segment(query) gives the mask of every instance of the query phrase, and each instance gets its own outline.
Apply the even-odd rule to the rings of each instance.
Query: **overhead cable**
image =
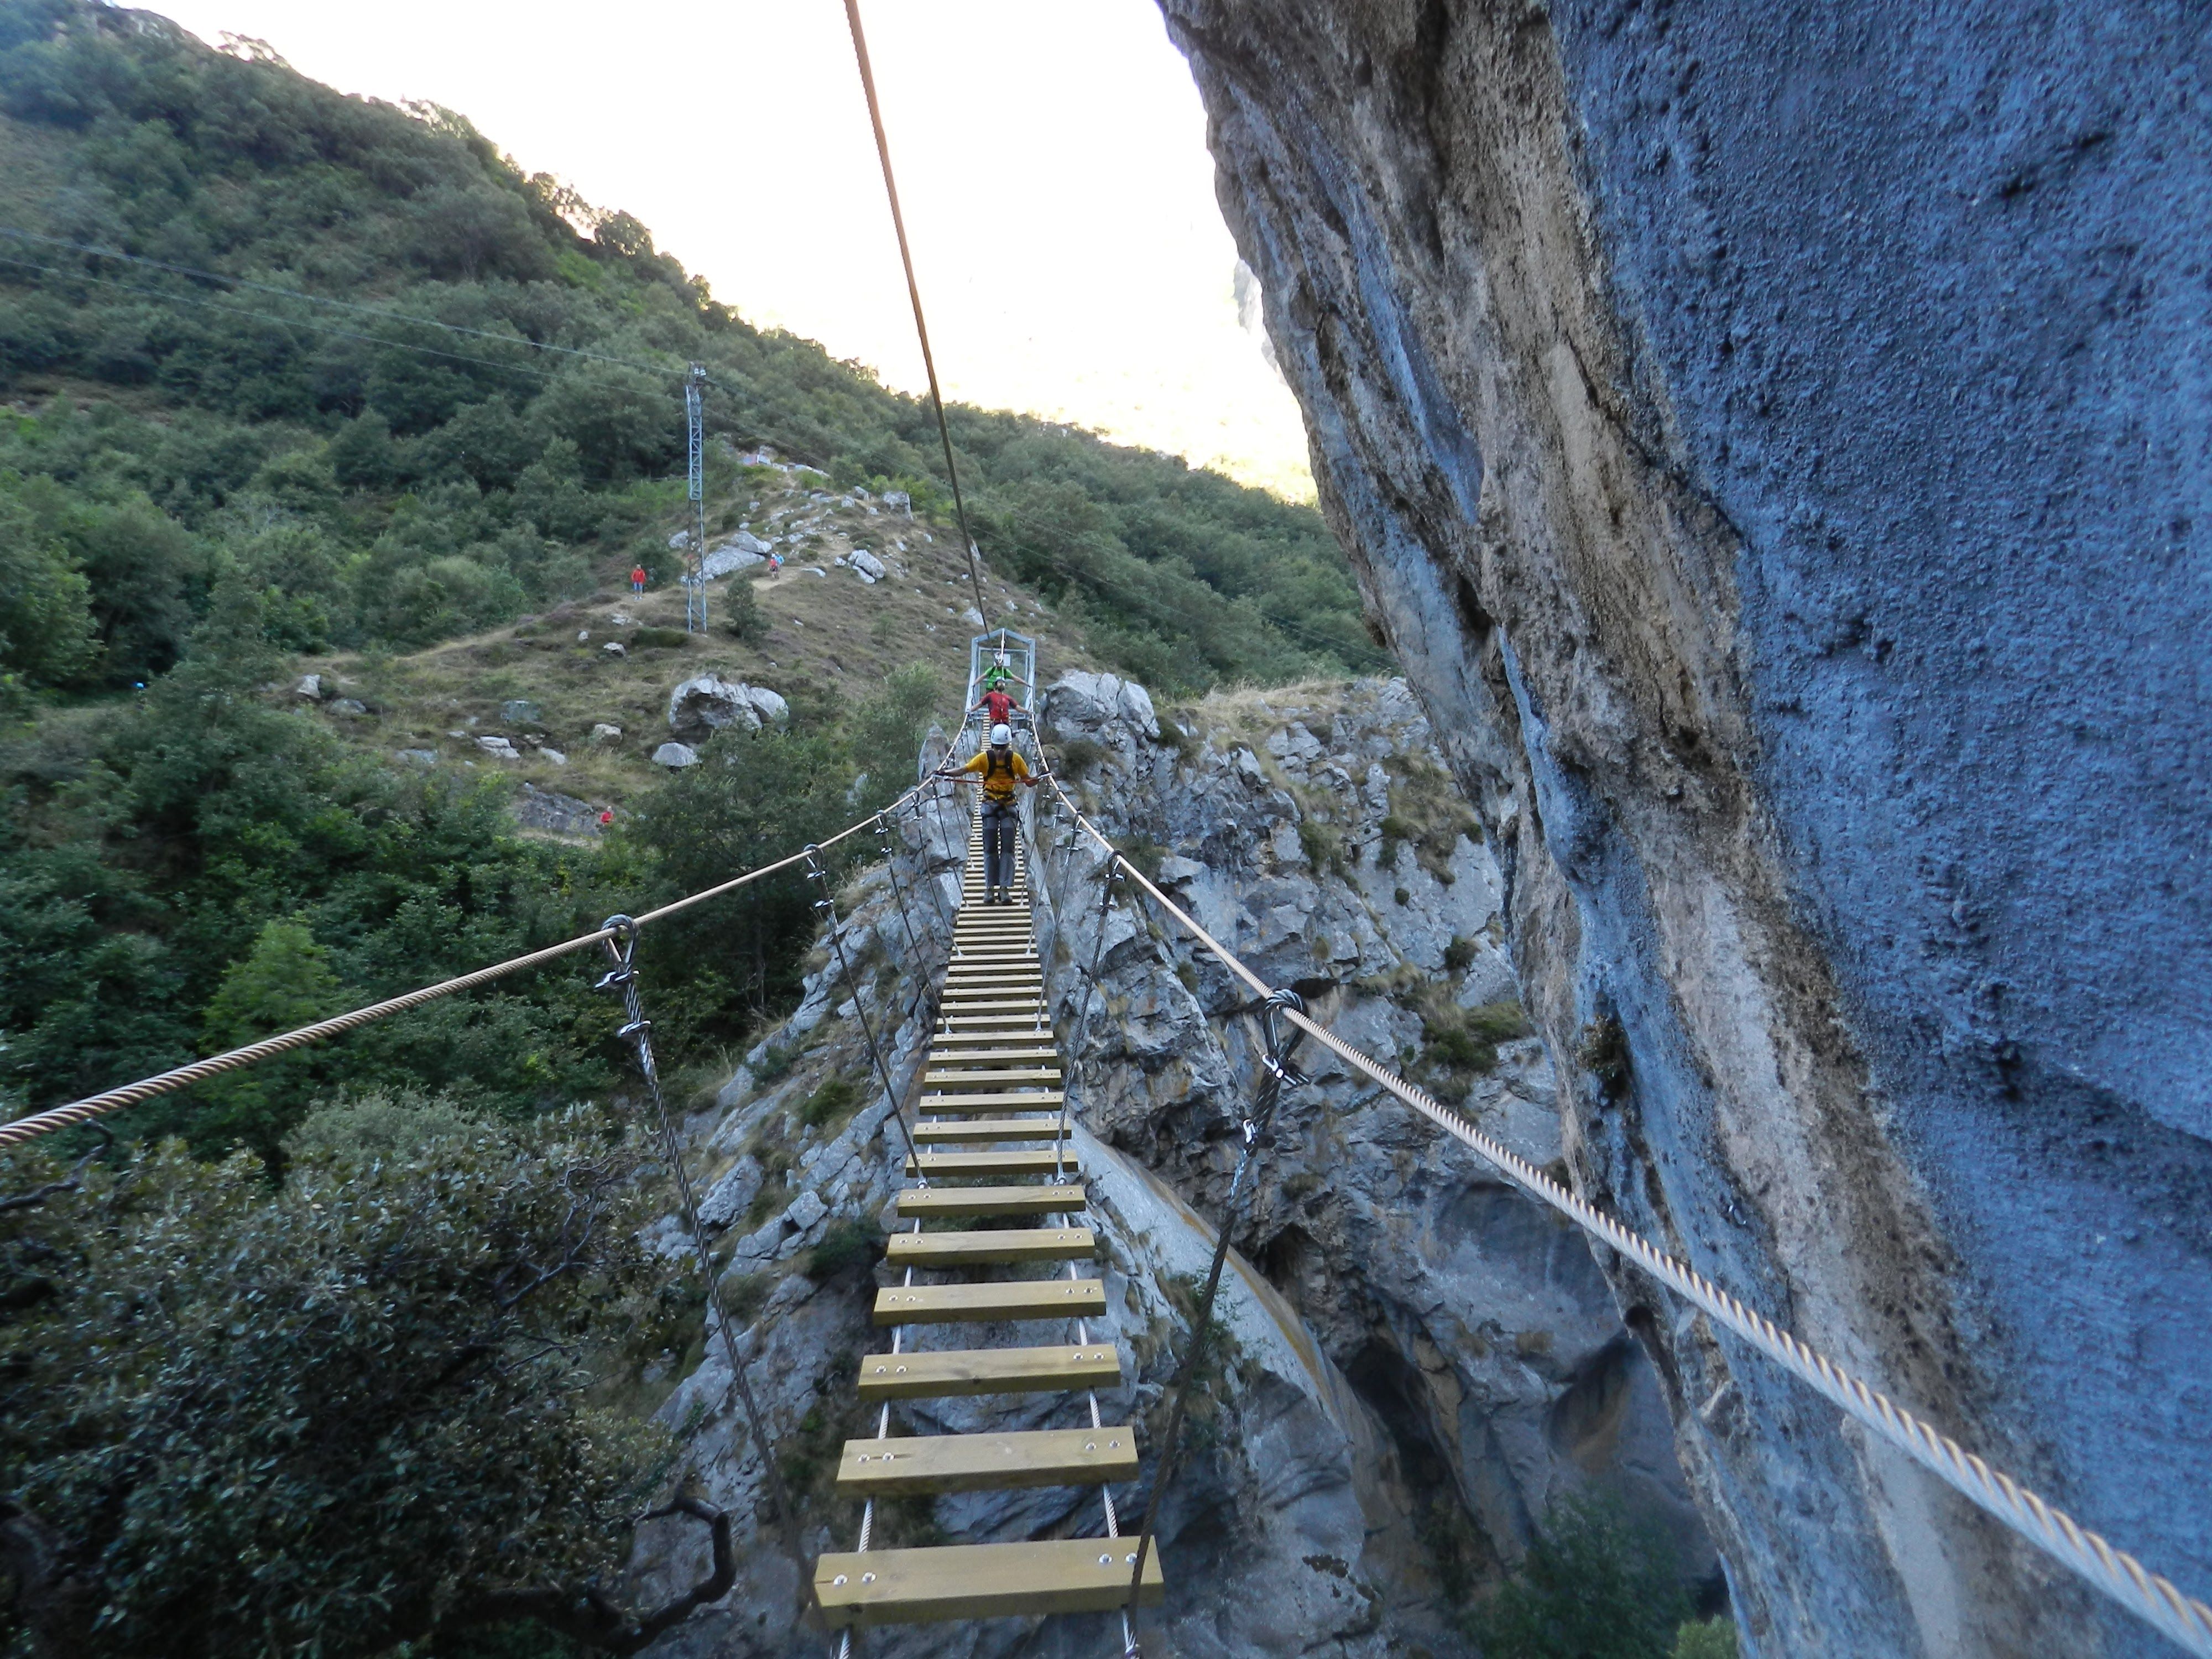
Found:
[[[2191,1596],[1910,1412],[1568,1188],[1374,1059],[1291,1007],[1281,1016],[1493,1165],[1516,1183],[1689,1302],[1986,1512],[2202,1659],[2212,1659],[2212,1607]],[[1261,997],[1275,990],[1210,934],[1142,872],[1078,809],[1054,777],[1046,775],[1064,807],[1116,866],[1227,969]]]
[[[845,0],[845,9],[873,132],[905,276],[962,538],[966,553],[980,627],[988,629],[989,614],[980,578],[976,548],[965,513],[944,405],[901,206],[857,0]]]

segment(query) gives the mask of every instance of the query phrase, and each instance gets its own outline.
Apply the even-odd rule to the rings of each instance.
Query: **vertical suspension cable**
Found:
[[[976,547],[969,529],[953,456],[945,413],[902,210],[857,0],[845,0],[845,8],[882,170],[925,368],[981,627],[988,630],[988,612],[980,580]]]

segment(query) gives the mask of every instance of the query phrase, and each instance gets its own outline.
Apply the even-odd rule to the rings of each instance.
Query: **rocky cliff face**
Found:
[[[1561,1492],[1595,1480],[1672,1535],[1692,1577],[1714,1565],[1673,1453],[1660,1386],[1578,1239],[1420,1121],[1313,1059],[1314,1082],[1285,1099],[1224,1285],[1226,1351],[1209,1372],[1163,1528],[1170,1599],[1148,1634],[1170,1652],[1239,1659],[1326,1647],[1349,1656],[1468,1651],[1459,1619],[1468,1595],[1519,1560],[1536,1521]],[[1048,735],[1099,820],[1261,972],[1301,987],[1334,1027],[1411,1066],[1539,1163],[1560,1156],[1550,1065],[1522,1022],[1501,941],[1503,881],[1404,682],[1214,700],[1163,717],[1139,686],[1073,674],[1052,689]],[[897,1085],[908,1088],[927,1039],[926,977],[940,962],[963,823],[949,814],[909,824],[894,866],[863,876],[845,896],[841,937],[854,983],[821,951],[803,1005],[692,1125],[728,1301],[815,1547],[849,1547],[859,1510],[827,1491],[837,1443],[876,1426],[850,1400],[856,1358],[884,1343],[866,1321],[877,1276],[849,1246],[886,1220],[897,1148],[868,1076],[862,1017],[885,1042]],[[1127,894],[1102,908],[1103,862],[1047,812],[1035,872],[1055,1025],[1069,1066],[1078,1149],[1092,1176],[1111,1317],[1092,1335],[1120,1342],[1133,1386],[1100,1401],[1109,1417],[1145,1423],[1154,1444],[1251,1096],[1254,1036],[1241,989]],[[759,1502],[762,1473],[738,1432],[718,1343],[672,1361],[664,1419],[684,1431],[696,1484],[748,1519]],[[1053,1490],[880,1508],[878,1543],[1098,1532],[1098,1494]],[[747,1533],[739,1591],[654,1650],[672,1656],[813,1651],[787,1633],[791,1574],[772,1534]],[[1111,1650],[1104,1621],[1066,1620],[872,1634],[871,1652],[1047,1655]],[[902,1409],[900,1431],[1051,1425],[1067,1401],[936,1401]],[[649,1532],[639,1570],[672,1584],[697,1571],[696,1536]],[[1115,1492],[1124,1527],[1141,1516],[1150,1485]]]
[[[2205,689],[2207,454],[2202,258],[2212,205],[2202,24],[2169,8],[1829,7],[1414,0],[1162,0],[1208,105],[1223,198],[1310,428],[1321,495],[1459,778],[1493,830],[1516,967],[1563,1074],[1570,1162],[1583,1190],[2202,1595],[2212,1579],[2205,1378],[2212,1374],[2212,1104],[2200,1055],[2212,1003]],[[1620,1300],[1665,1382],[1682,1455],[1755,1642],[1769,1654],[1996,1655],[2163,1651],[2152,1638],[1752,1358],[1622,1277]]]

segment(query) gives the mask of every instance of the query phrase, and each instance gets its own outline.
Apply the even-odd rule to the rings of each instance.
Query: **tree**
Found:
[[[325,1115],[274,1188],[252,1159],[199,1164],[174,1144],[71,1174],[39,1151],[9,1155],[1,1170],[0,1265],[0,1644],[30,1659],[186,1659],[285,1651],[349,1659],[484,1621],[530,1619],[609,1651],[631,1652],[732,1582],[726,1522],[696,1501],[676,1507],[709,1528],[719,1558],[707,1582],[653,1614],[629,1613],[605,1589],[672,1454],[665,1431],[597,1402],[611,1378],[672,1342],[684,1309],[641,1243],[640,1144],[590,1112],[574,1109],[514,1131],[434,1113],[408,1145],[367,1127],[359,1149]]]
[[[325,950],[316,943],[302,918],[270,921],[262,928],[251,953],[228,968],[204,1015],[204,1024],[211,1052],[223,1052],[343,1012],[346,999]],[[224,1148],[242,1143],[270,1160],[276,1157],[281,1139],[304,1108],[303,1087],[319,1054],[284,1055],[220,1076],[198,1087],[208,1109],[193,1120],[193,1140],[204,1148]]]
[[[11,684],[51,685],[70,680],[89,667],[100,648],[91,612],[89,583],[65,549],[40,534],[30,514],[11,498],[0,495],[0,674]]]

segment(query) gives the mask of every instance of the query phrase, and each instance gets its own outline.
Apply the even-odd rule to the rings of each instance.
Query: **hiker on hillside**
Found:
[[[629,575],[633,593],[641,594],[646,591],[647,574],[641,563],[634,567]]]
[[[981,776],[983,796],[982,824],[985,857],[986,903],[1011,904],[1016,817],[1016,787],[1037,787],[1038,779],[1032,775],[1022,757],[1012,749],[1011,728],[1002,721],[991,727],[988,747],[959,767],[939,768],[937,777]]]
[[[781,554],[772,550],[768,558],[769,580],[779,579],[783,562]]]

